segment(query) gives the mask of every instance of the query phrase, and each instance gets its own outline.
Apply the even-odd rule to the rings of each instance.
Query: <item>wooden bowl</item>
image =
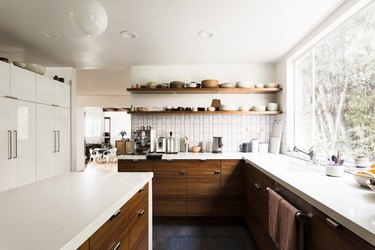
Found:
[[[199,146],[192,146],[191,151],[194,153],[199,153],[201,149],[201,147]]]
[[[203,80],[201,81],[203,89],[204,88],[217,88],[218,86],[219,81],[218,80],[210,79],[205,79],[207,80]]]

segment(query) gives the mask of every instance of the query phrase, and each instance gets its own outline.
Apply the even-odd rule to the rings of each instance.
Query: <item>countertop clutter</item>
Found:
[[[115,173],[96,171],[91,171],[80,173],[68,173],[0,193],[0,249],[76,249],[110,218],[113,214],[146,184],[151,181],[154,173]]]

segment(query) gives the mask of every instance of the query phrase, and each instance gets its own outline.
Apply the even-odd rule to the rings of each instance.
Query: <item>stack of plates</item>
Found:
[[[279,84],[275,83],[267,83],[266,85],[265,83],[265,88],[278,88],[279,86]]]
[[[220,111],[238,111],[238,107],[234,105],[220,105]]]
[[[251,110],[254,111],[265,111],[266,110],[266,106],[260,105],[256,106],[253,106]]]
[[[276,103],[268,103],[267,108],[268,111],[278,111],[279,107],[278,109],[278,104]]]

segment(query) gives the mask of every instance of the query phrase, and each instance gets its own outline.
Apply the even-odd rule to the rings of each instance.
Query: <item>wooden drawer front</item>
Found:
[[[332,223],[337,223],[318,210],[314,208],[313,217],[311,223],[311,227],[309,231],[308,249],[312,250],[329,249],[351,250],[356,249],[366,250],[375,249],[375,248],[365,241],[346,228],[340,225],[334,227]],[[331,223],[328,221],[331,220]]]
[[[136,209],[132,209],[134,218],[131,224],[131,228],[129,234],[129,239],[130,249],[133,250],[144,250],[148,249],[148,203],[149,202],[145,201],[141,204],[138,204],[138,206]]]
[[[222,191],[221,193],[225,195],[241,195],[243,192],[243,166],[242,161],[236,160],[221,160],[221,185]]]
[[[267,204],[268,204],[268,194],[267,187],[272,188],[273,190],[274,185],[274,181],[260,171],[250,165],[246,165],[246,178],[245,182],[250,182],[252,186],[253,185],[254,189],[259,196],[262,201],[263,202]]]
[[[141,160],[137,161],[127,160],[119,160],[118,163],[118,172],[152,172],[153,170],[153,162],[148,160]]]
[[[188,167],[187,174],[187,197],[194,197],[209,196],[213,196],[220,195],[220,161],[192,161]]]
[[[114,215],[101,227],[91,236],[90,241],[90,249],[96,249],[100,250],[109,249],[113,248],[119,240],[121,234],[128,231],[128,227],[130,220],[129,214],[130,210],[130,202],[128,202],[118,211],[120,212]]]
[[[186,199],[186,161],[155,161],[154,166],[153,192],[154,198],[161,197],[167,197],[171,198],[174,197],[178,198],[185,197]]]
[[[130,216],[131,220],[138,216],[138,213],[143,210],[148,206],[148,184],[145,185],[145,186],[138,191],[139,192],[135,194],[131,200]]]
[[[220,201],[218,196],[206,196],[205,199],[197,198],[188,198],[187,201],[187,216],[216,216],[220,215],[221,211],[220,210]]]
[[[153,167],[155,172],[175,172],[186,171],[187,166],[189,165],[189,161],[183,160],[175,160],[169,161],[163,160],[161,161],[154,161],[154,163]]]
[[[77,250],[89,250],[90,248],[90,239],[89,239],[85,241]]]
[[[153,215],[156,216],[186,216],[186,196],[182,196],[184,197],[169,198],[165,197],[166,198],[154,198],[153,203]]]

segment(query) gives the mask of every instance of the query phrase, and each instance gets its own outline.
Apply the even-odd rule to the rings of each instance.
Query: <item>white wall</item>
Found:
[[[80,95],[76,96],[77,107],[130,107],[131,103],[131,101],[130,96],[119,95],[117,96],[85,96]]]
[[[76,171],[80,171],[84,170],[85,164],[85,159],[84,132],[84,109],[82,108],[76,108],[76,141],[75,139],[76,147]]]
[[[84,137],[86,143],[99,143],[99,144],[103,142],[103,135],[104,121],[104,117],[102,108],[96,107],[85,107],[84,109],[85,115],[85,119],[99,119],[100,121],[100,129],[99,136],[91,137]]]

